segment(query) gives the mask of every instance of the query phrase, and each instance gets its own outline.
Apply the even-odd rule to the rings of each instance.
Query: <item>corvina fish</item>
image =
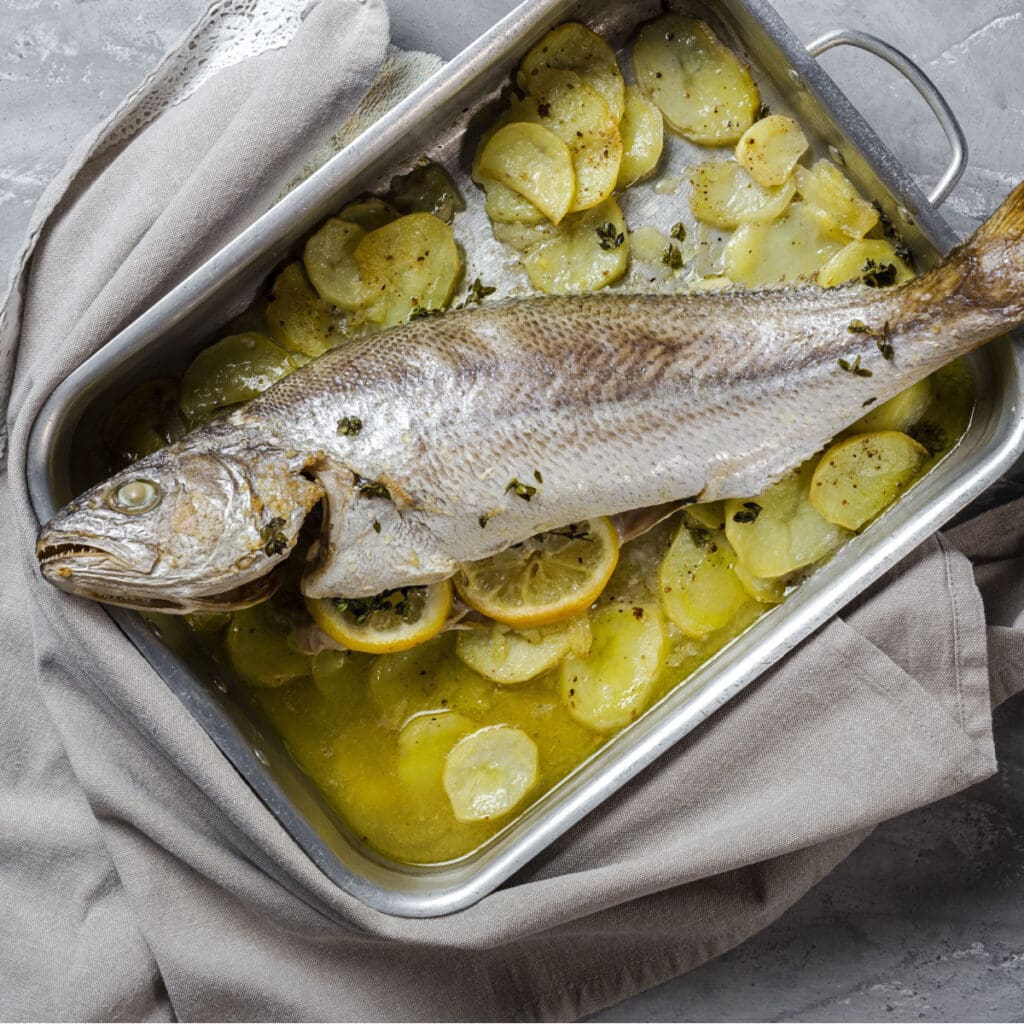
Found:
[[[310,510],[326,497],[323,536],[301,587],[309,597],[359,597],[450,577],[461,563],[483,558],[533,535],[588,518],[672,503],[754,495],[823,446],[874,401],[882,402],[949,361],[1024,321],[1024,184],[977,233],[931,272],[898,288],[797,289],[655,296],[605,294],[512,301],[417,321],[333,350],[246,404],[108,479],[69,504],[41,531],[37,551],[44,577],[67,591],[115,604],[177,612],[246,606],[268,596]]]

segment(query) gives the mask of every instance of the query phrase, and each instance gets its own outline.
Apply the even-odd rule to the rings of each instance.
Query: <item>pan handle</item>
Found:
[[[823,35],[806,46],[808,52],[815,58],[836,46],[847,45],[864,50],[878,57],[900,72],[925,100],[935,115],[950,144],[952,155],[947,168],[928,197],[931,204],[937,207],[944,202],[962,175],[967,163],[967,142],[962,128],[946,100],[925,72],[904,53],[876,36],[856,30],[837,29]]]

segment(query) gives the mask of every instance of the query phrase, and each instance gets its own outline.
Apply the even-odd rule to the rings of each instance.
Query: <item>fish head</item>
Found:
[[[323,495],[323,489],[284,453],[257,449],[215,450],[185,440],[144,458],[76,498],[41,529],[36,547],[42,576],[64,591],[112,604],[179,614],[246,607],[270,596],[278,584],[275,569],[291,552],[306,514]]]

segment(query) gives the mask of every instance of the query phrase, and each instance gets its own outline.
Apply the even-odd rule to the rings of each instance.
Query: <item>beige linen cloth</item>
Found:
[[[43,401],[65,375],[268,206],[300,169],[303,158],[350,116],[384,60],[388,24],[382,0],[324,0],[310,9],[291,43],[223,70],[126,140],[104,144],[139,104],[131,102],[82,144],[40,205],[30,239],[31,254],[6,313],[3,346],[8,438],[0,504],[8,567],[0,594],[4,705],[0,789],[0,1014],[3,1018],[286,1019],[524,1019],[573,1017],[608,1005],[718,955],[773,920],[860,843],[876,823],[986,778],[994,769],[990,706],[1021,687],[1024,503],[1017,502],[925,544],[893,573],[509,882],[475,907],[441,920],[400,920],[372,912],[333,886],[300,851],[99,606],[64,596],[40,580],[33,559],[34,522],[23,473],[30,426]]]

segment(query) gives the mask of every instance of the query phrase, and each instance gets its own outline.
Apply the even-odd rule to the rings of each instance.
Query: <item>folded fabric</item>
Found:
[[[997,700],[1019,689],[1024,503],[1008,505],[927,544],[493,895],[466,911],[438,920],[402,920],[375,913],[334,887],[303,854],[99,606],[67,597],[41,581],[33,563],[34,520],[25,485],[26,446],[34,417],[58,381],[260,212],[298,175],[313,142],[324,143],[356,109],[386,58],[387,20],[382,0],[324,0],[310,7],[288,43],[223,69],[149,119],[146,87],[83,144],[46,196],[34,223],[29,256],[1,325],[9,444],[0,490],[0,514],[7,539],[7,580],[2,592],[6,757],[0,765],[0,922],[9,939],[0,951],[0,1013],[2,1017],[252,1019],[523,1019],[572,1017],[606,1005],[720,954],[771,921],[857,846],[877,822],[965,787],[993,772],[988,661]]]

